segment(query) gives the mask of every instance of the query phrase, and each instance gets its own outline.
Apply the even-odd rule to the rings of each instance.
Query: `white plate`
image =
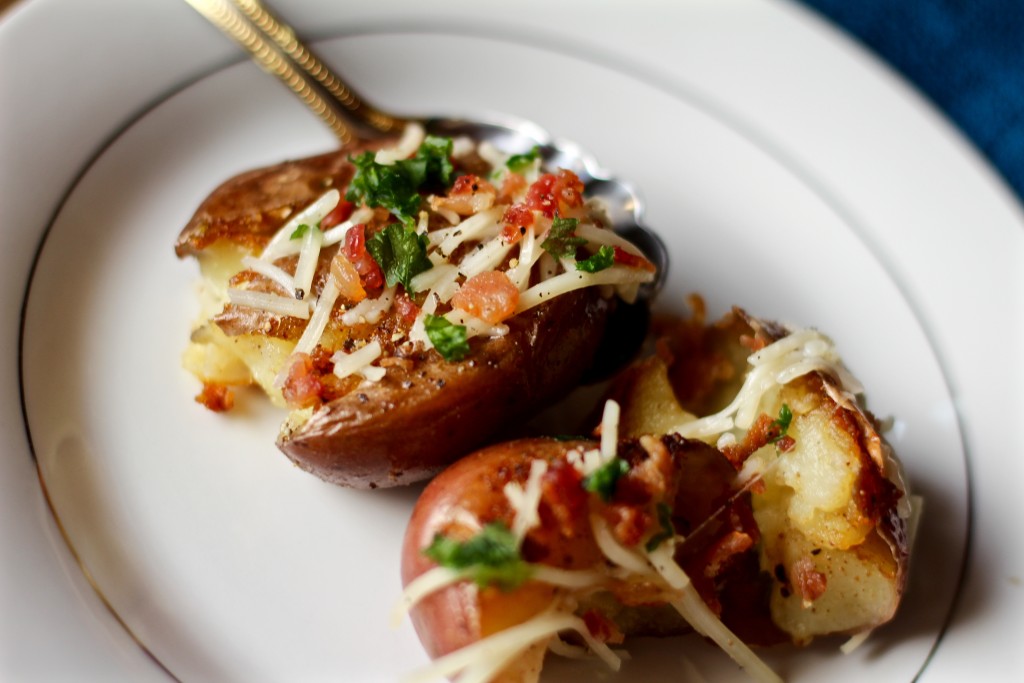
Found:
[[[86,167],[49,226],[29,292],[22,351],[25,409],[39,468],[65,535],[106,603],[154,660],[120,645],[86,665],[136,678],[168,672],[181,680],[393,680],[424,660],[409,626],[393,632],[386,619],[398,589],[398,543],[416,491],[361,493],[332,488],[292,468],[272,445],[277,416],[256,399],[230,419],[207,414],[190,400],[196,388],[177,364],[191,315],[194,266],[174,260],[169,246],[197,203],[217,182],[244,168],[323,150],[331,139],[280,87],[246,63],[209,74],[137,117]],[[957,592],[968,522],[968,454],[977,497],[979,473],[995,466],[977,454],[986,418],[953,401],[971,398],[974,387],[962,371],[980,361],[960,355],[961,337],[947,337],[946,302],[919,288],[943,268],[897,248],[892,232],[914,243],[924,197],[932,206],[944,199],[910,190],[900,205],[911,226],[879,220],[881,202],[832,191],[829,165],[757,127],[755,116],[728,107],[729,87],[713,100],[706,89],[624,60],[519,35],[481,37],[465,28],[451,33],[365,33],[323,42],[320,50],[386,107],[427,111],[510,111],[570,136],[644,191],[650,224],[666,235],[674,256],[671,292],[702,291],[716,311],[736,302],[759,314],[818,326],[833,336],[866,386],[875,412],[898,417],[893,438],[915,485],[929,500],[910,594],[896,622],[849,659],[825,647],[772,658],[792,680],[862,680],[865,673],[892,681],[939,675],[927,662]],[[1021,326],[1020,283],[999,267],[1020,254],[1020,234],[994,232],[990,225],[976,228],[987,241],[979,248],[1003,255],[987,265],[1000,281],[974,285],[980,292],[1006,290],[1009,326]],[[105,637],[119,637],[62,548],[46,552],[46,540],[61,542],[51,529],[48,537],[18,536],[27,553],[61,560],[81,604],[67,609],[96,621]],[[621,680],[649,680],[678,666],[679,653],[641,642]],[[721,655],[688,640],[681,651],[711,680],[730,668]],[[981,182],[963,201],[1014,226],[996,194]],[[917,243],[915,248],[941,260],[957,242],[959,226],[951,220],[933,229],[947,244]],[[59,622],[57,608],[36,612],[15,602],[39,630]],[[800,36],[821,34],[782,13],[766,15]],[[876,74],[856,72],[901,104],[906,97]],[[901,163],[878,157],[863,160],[876,175],[891,173]],[[594,669],[553,661],[553,681]],[[1020,402],[1019,389],[984,378],[1007,403]],[[623,140],[616,127],[630,116],[642,120],[635,137]],[[58,669],[10,656],[26,672]],[[940,654],[966,639],[954,630],[941,642]],[[742,23],[717,29],[726,38],[744,34]],[[999,364],[1021,380],[1018,358]],[[692,7],[693,18],[716,19],[715,11]],[[841,155],[861,153],[841,141],[831,149]],[[763,21],[764,7],[736,7]],[[953,171],[978,174],[963,158]],[[981,264],[967,263],[966,276],[979,277]],[[460,78],[437,79],[455,64]],[[50,586],[45,571],[28,585]],[[464,55],[486,55],[485,61],[467,63]],[[13,577],[32,576],[17,564]],[[933,125],[918,111],[917,126]],[[1008,503],[992,514],[1013,513]]]

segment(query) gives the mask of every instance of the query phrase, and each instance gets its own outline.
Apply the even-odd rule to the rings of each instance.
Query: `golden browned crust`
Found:
[[[176,254],[181,257],[197,254],[217,241],[224,240],[254,250],[263,246],[291,215],[302,209],[332,187],[344,189],[354,176],[354,167],[347,158],[365,149],[365,144],[298,160],[288,161],[239,174],[220,185],[204,200],[180,234],[175,245]]]

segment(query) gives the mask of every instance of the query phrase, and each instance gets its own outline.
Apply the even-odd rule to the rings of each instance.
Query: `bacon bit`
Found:
[[[746,335],[744,334],[739,337],[740,344],[750,352],[755,353],[766,347],[767,341],[762,337]]]
[[[588,504],[588,494],[582,487],[583,475],[573,466],[562,460],[557,460],[550,463],[548,469],[541,479],[542,503],[542,514],[546,511],[555,522],[561,535],[571,538],[576,535],[579,529],[579,520],[586,519],[586,512]]]
[[[486,271],[469,278],[451,298],[451,305],[491,324],[497,324],[514,314],[519,300],[519,290],[503,271]]]
[[[628,267],[641,269],[651,272],[656,272],[656,267],[652,262],[645,258],[631,253],[618,246],[614,246],[614,260],[615,262]]]
[[[390,356],[388,357],[382,357],[378,362],[379,366],[383,368],[399,368],[406,371],[412,370],[414,363],[413,359],[394,356]]]
[[[606,507],[603,515],[618,541],[628,547],[636,546],[641,540],[647,536],[654,523],[653,516],[645,510],[637,506],[625,504],[613,504]]]
[[[786,435],[780,437],[775,443],[780,452],[788,452],[795,446],[796,442],[793,437]]]
[[[492,184],[476,175],[472,174],[467,174],[456,178],[449,192],[449,196],[469,195],[479,192],[494,192],[495,190]]]
[[[526,232],[526,229],[534,224],[534,214],[525,204],[513,204],[505,212],[502,218],[503,228],[501,234],[502,239],[508,244],[514,244],[520,240]]]
[[[597,610],[592,609],[585,612],[582,616],[583,621],[591,635],[598,639],[601,642],[613,644],[620,644],[624,642],[625,636],[613,621]]]
[[[769,415],[762,413],[755,421],[744,437],[742,442],[726,446],[720,450],[738,471],[741,468],[746,459],[757,450],[779,436],[779,427]]]
[[[195,398],[196,402],[201,404],[208,409],[214,412],[225,412],[231,409],[234,404],[234,395],[231,389],[226,385],[218,383],[208,382],[204,382],[203,389]]]
[[[351,263],[360,276],[364,288],[372,290],[383,287],[384,277],[380,267],[367,250],[365,245],[366,235],[366,224],[358,224],[347,231],[341,252]]]
[[[360,275],[350,260],[339,250],[332,259],[330,266],[330,276],[338,288],[340,295],[354,303],[361,301],[366,298],[366,292],[361,283]]]
[[[320,223],[321,230],[325,230],[340,224],[349,219],[354,211],[355,206],[352,202],[342,199],[336,207],[324,217]]]
[[[569,217],[579,217],[583,203],[583,184],[576,174],[566,169],[560,169],[557,175],[548,173],[540,176],[530,187],[527,192],[526,203],[529,208],[539,211],[549,217],[553,217],[556,211],[564,218]]]
[[[527,187],[527,183],[524,177],[516,172],[506,174],[497,198],[500,203],[512,203]]]
[[[314,361],[308,354],[296,354],[295,358],[288,370],[288,374],[282,389],[282,393],[289,408],[295,409],[307,408],[318,404],[323,387],[316,369]]]
[[[822,573],[816,570],[813,560],[808,557],[803,557],[793,564],[790,573],[793,586],[797,593],[801,597],[803,606],[807,608],[817,599],[823,595],[827,588],[827,577]]]
[[[728,560],[733,557],[749,550],[754,544],[754,539],[746,533],[734,530],[719,539],[709,550],[704,572],[708,578],[713,578],[719,575],[725,567]]]
[[[647,453],[649,457],[632,467],[627,474],[628,481],[641,484],[649,499],[664,498],[668,490],[668,485],[674,474],[675,468],[671,455],[662,440],[648,435],[640,436],[640,444]]]
[[[432,196],[429,201],[432,209],[436,211],[446,210],[452,211],[461,216],[468,216],[490,208],[495,202],[497,191],[491,183],[475,175],[467,174],[456,179],[447,196],[443,197]]]
[[[402,295],[396,297],[394,303],[399,319],[409,327],[413,325],[420,311],[420,307],[409,297],[408,293],[403,291]]]

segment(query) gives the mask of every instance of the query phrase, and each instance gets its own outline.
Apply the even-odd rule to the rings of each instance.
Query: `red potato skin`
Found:
[[[766,577],[760,575],[755,554],[738,555],[726,570],[709,576],[705,570],[716,544],[738,526],[752,531],[747,496],[728,504],[728,513],[707,527],[700,524],[731,499],[732,466],[712,447],[699,442],[666,436],[662,441],[668,450],[670,468],[666,482],[674,510],[673,523],[681,534],[701,528],[699,535],[677,557],[706,601],[721,607],[723,617],[743,639],[763,645],[781,641],[781,634],[772,626],[767,610]],[[403,586],[436,565],[422,553],[438,533],[455,538],[471,538],[484,524],[501,521],[510,526],[514,516],[503,490],[507,482],[526,482],[533,459],[549,461],[549,475],[559,467],[573,469],[564,462],[566,453],[574,448],[593,449],[597,442],[534,438],[509,442],[485,448],[453,464],[427,486],[416,505],[407,528],[402,551]],[[556,593],[549,587],[528,582],[509,594],[494,588],[479,589],[473,582],[461,582],[425,597],[411,612],[412,621],[428,653],[436,658],[523,621],[552,604]],[[604,558],[594,541],[589,521],[588,497],[577,480],[557,475],[549,489],[542,483],[541,526],[530,531],[523,544],[524,559],[566,569],[586,569],[603,565]],[[656,593],[620,588],[616,594],[622,605],[613,617],[628,635],[673,635],[688,628],[669,607],[659,606]],[[620,444],[620,455],[635,465],[625,480],[621,480],[612,508],[643,494],[633,477],[648,456],[639,445]]]
[[[471,537],[485,523],[501,520],[511,525],[513,513],[503,492],[504,485],[512,481],[525,482],[533,459],[557,460],[574,445],[593,449],[595,442],[583,441],[562,442],[538,438],[498,444],[472,454],[455,463],[429,484],[420,497],[412,514],[403,543],[401,571],[403,586],[436,565],[421,552],[433,541],[435,534],[442,533],[456,537]],[[481,598],[486,591],[494,598],[501,598],[495,589],[480,590],[471,582],[463,582],[426,596],[411,612],[412,622],[428,654],[436,658],[477,641],[486,635]],[[548,604],[544,595],[530,595],[528,599],[537,600],[537,612]],[[593,552],[585,554],[596,560]]]
[[[175,249],[178,258],[197,254],[221,239],[256,252],[264,246],[289,216],[305,207],[331,187],[346,188],[353,176],[356,168],[347,160],[349,155],[355,155],[369,147],[359,146],[252,170],[233,177],[216,188],[200,205],[177,239]]]
[[[573,291],[507,321],[511,331],[504,337],[471,343],[472,352],[463,361],[447,362],[434,353],[427,360],[408,369],[393,367],[379,384],[347,394],[321,407],[300,430],[280,437],[277,445],[295,464],[329,482],[362,489],[403,485],[428,478],[460,457],[480,447],[500,433],[513,431],[523,418],[536,413],[574,388],[591,366],[604,332],[610,304],[593,289]]]

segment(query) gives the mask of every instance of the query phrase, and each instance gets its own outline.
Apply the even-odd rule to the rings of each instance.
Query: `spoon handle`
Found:
[[[185,0],[197,11],[245,49],[264,70],[278,77],[319,117],[327,124],[344,145],[361,137],[378,137],[398,132],[404,127],[405,121],[373,107],[348,86],[299,40],[292,28],[283,23],[268,11],[259,0]]]

